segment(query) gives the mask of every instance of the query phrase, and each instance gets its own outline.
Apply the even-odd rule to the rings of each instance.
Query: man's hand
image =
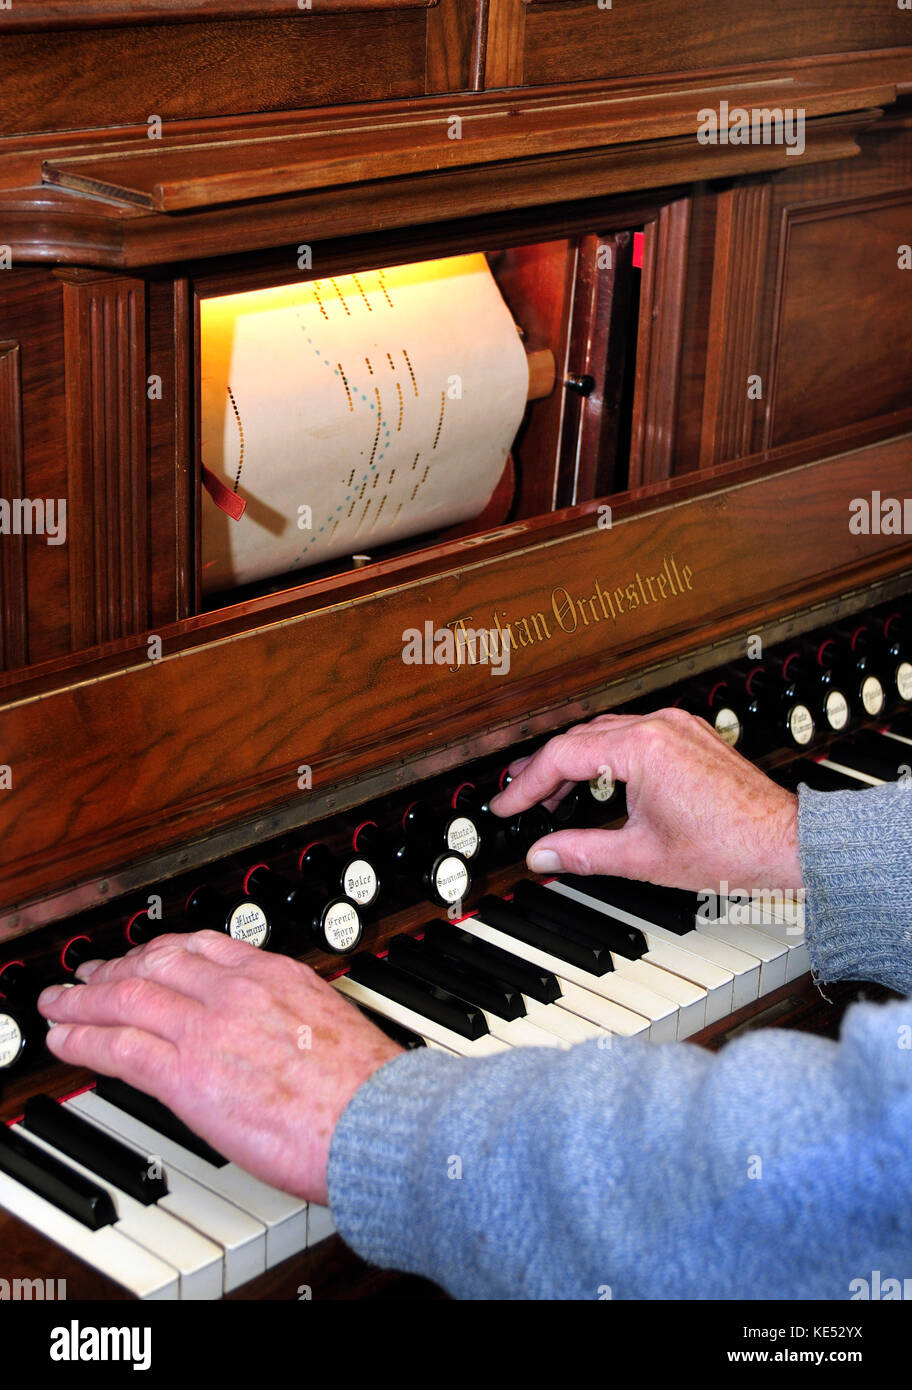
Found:
[[[42,1014],[60,1024],[48,1032],[48,1048],[61,1060],[120,1078],[161,1100],[223,1155],[265,1181],[308,1200],[327,1204],[326,1169],[332,1135],[349,1100],[374,1071],[402,1051],[309,967],[207,930],[191,935],[166,935],[111,962],[87,962],[77,973],[85,987],[46,989],[38,1001]]]
[[[722,741],[703,720],[674,708],[643,716],[602,716],[556,737],[530,757],[511,765],[513,781],[491,801],[492,812],[509,817],[539,802],[553,808],[576,783],[605,775],[627,783],[628,821],[620,830],[564,830],[540,839],[528,852],[527,863],[534,872],[618,875],[679,888],[717,891],[723,879],[734,889],[802,887],[797,838],[797,800]]]

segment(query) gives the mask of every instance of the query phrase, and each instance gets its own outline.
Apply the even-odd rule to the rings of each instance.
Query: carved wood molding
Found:
[[[17,341],[0,342],[0,499],[10,501],[25,496],[25,478],[23,449],[20,346]],[[27,578],[24,536],[19,535],[0,535],[0,668],[11,669],[25,665],[28,659],[27,626]]]
[[[701,468],[751,454],[762,425],[763,399],[769,396],[772,383],[768,381],[761,339],[762,296],[770,217],[770,185],[765,181],[742,184],[719,194],[701,438],[700,463]],[[748,376],[760,375],[763,398],[748,397]]]
[[[142,630],[146,626],[148,553],[146,460],[147,452],[145,329],[145,284],[140,280],[77,272],[62,272],[65,332],[70,558],[71,639],[75,650]]]

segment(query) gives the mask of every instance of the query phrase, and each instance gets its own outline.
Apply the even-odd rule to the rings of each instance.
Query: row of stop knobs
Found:
[[[213,929],[260,948],[297,953],[315,946],[340,956],[358,949],[366,921],[382,910],[391,911],[422,896],[441,909],[461,911],[480,864],[519,859],[535,841],[554,829],[597,821],[623,804],[623,788],[599,779],[574,789],[552,813],[536,806],[508,820],[493,816],[487,801],[510,780],[505,773],[485,786],[464,782],[454,789],[442,810],[426,800],[411,802],[397,822],[386,827],[368,819],[352,828],[349,852],[335,853],[320,840],[306,844],[282,873],[263,862],[252,862],[245,870],[241,892],[231,896],[204,882],[191,891],[180,914],[164,914],[151,906],[133,914],[125,926],[127,946],[138,946],[168,932]],[[15,959],[0,965],[0,1076],[9,1076],[39,1051],[48,1028],[35,1009],[38,995],[49,984],[77,985],[73,973],[86,961],[117,954],[85,933],[66,941],[54,970],[40,969]]]

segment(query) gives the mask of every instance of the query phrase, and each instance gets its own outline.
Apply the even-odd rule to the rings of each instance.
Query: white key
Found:
[[[755,1000],[760,996],[760,963],[758,958],[702,935],[695,930],[679,935],[638,914],[613,906],[609,909],[597,899],[582,895],[593,907],[598,907],[630,925],[642,930],[650,946],[661,943],[695,956],[699,960],[730,972],[732,976],[732,1013]],[[569,894],[577,892],[561,884],[561,891]]]
[[[560,1047],[568,1046],[564,1040],[542,1027],[528,1017],[522,1017],[512,1020],[505,1020],[487,1011],[482,1011],[488,1023],[492,1036],[497,1037],[515,1047],[539,1046]]]
[[[622,968],[617,968],[617,961],[612,953],[615,969],[599,977],[578,969],[579,982],[585,979],[586,983],[583,987],[596,991],[594,981],[598,982],[598,992],[626,1009],[647,1019],[649,1026],[649,1037],[655,1041],[672,1041],[678,1037],[678,1005],[641,981],[636,972],[628,969],[631,963],[622,957]],[[514,952],[526,950],[526,943],[512,936]],[[562,963],[566,974],[566,963]]]
[[[678,1008],[668,999],[629,976],[626,972],[615,970],[597,979],[604,980],[608,996],[627,1009],[646,1018],[649,1023],[649,1037],[655,1041],[672,1041],[678,1038]]]
[[[608,1031],[622,1036],[649,1035],[651,1026],[649,1019],[618,1003],[614,993],[610,992],[605,982],[610,976],[596,977],[547,953],[520,941],[475,917],[460,919],[459,928],[512,954],[556,975],[561,983],[564,1007],[604,1026]],[[585,1002],[582,996],[587,993],[593,997],[592,1005],[586,1004],[586,1013],[580,1006]],[[579,987],[581,994],[563,988],[565,983]],[[598,1017],[592,1017],[595,1004],[601,1004]]]
[[[224,1268],[221,1248],[154,1203],[146,1206],[21,1125],[17,1124],[12,1127],[23,1139],[44,1149],[109,1193],[113,1201],[118,1218],[114,1228],[117,1232],[176,1268],[180,1275],[180,1298],[184,1300],[214,1300],[222,1297]]]
[[[701,991],[705,1006],[705,1025],[729,1016],[733,1012],[732,993],[733,973],[680,949],[673,933],[667,932],[667,938],[676,944],[669,945],[650,925],[640,925],[649,949],[641,958],[643,962],[657,966],[663,971],[690,982]],[[547,886],[560,894],[611,916],[620,915],[596,898],[555,880]],[[636,925],[628,913],[624,919],[627,925]]]
[[[93,1231],[5,1173],[0,1173],[0,1206],[40,1232],[50,1240],[124,1287],[137,1298],[152,1300],[178,1300],[180,1277],[177,1269],[152,1254],[118,1232],[113,1225]]]
[[[225,1261],[225,1291],[230,1292],[266,1270],[266,1227],[246,1212],[186,1174],[176,1159],[186,1152],[167,1138],[104,1101],[93,1092],[86,1092],[65,1103],[89,1120],[143,1152],[159,1157],[167,1173],[169,1192],[159,1203],[162,1208],[193,1227],[222,1247]]]
[[[789,953],[789,948],[767,936],[755,928],[721,922],[697,920],[699,933],[730,945],[751,955],[760,961],[760,996],[768,994],[786,983]]]
[[[565,977],[558,977],[562,997],[555,1003],[563,1010],[597,1026],[601,1033],[609,1034],[622,1031],[612,1026],[618,1021],[617,1006],[614,1002],[578,985]],[[633,1014],[633,1019],[639,1019],[639,1015]],[[623,1037],[631,1034],[622,1032]]]
[[[400,1004],[346,976],[340,976],[331,982],[333,987],[357,1003],[361,1003],[390,1020],[408,1028],[427,1039],[433,1039],[460,1056],[469,1057],[489,1056],[510,1049],[508,1044],[487,1034],[477,1039],[468,1039],[409,1008]]]
[[[651,990],[655,994],[672,1002],[677,1012],[677,1038],[684,1039],[700,1031],[706,1025],[706,991],[694,983],[666,971],[655,964],[642,958],[631,959],[618,952],[611,951],[611,958],[617,975],[632,980]],[[588,907],[583,894],[576,894],[571,891],[561,896],[571,897]]]
[[[606,1030],[597,1024],[562,1007],[559,1000],[549,1005],[523,995],[528,1016],[532,1021],[571,1044],[587,1041],[604,1034]]]
[[[631,960],[617,953],[611,952],[616,973],[639,982],[661,997],[668,999],[677,1009],[677,1038],[683,1039],[691,1036],[703,1029],[706,1023],[706,991],[693,983],[661,968],[655,963],[642,958]]]
[[[315,1203],[310,1203],[308,1210],[308,1247],[312,1246],[333,1234],[336,1228],[329,1208]]]
[[[307,1204],[303,1199],[284,1192],[258,1179],[233,1162],[216,1167],[173,1141],[168,1141],[172,1156],[169,1161],[189,1177],[239,1209],[266,1229],[266,1267],[270,1268],[306,1248]],[[154,1129],[149,1133],[163,1141]]]
[[[233,1162],[217,1168],[171,1140],[173,1157],[169,1161],[187,1175],[242,1210],[266,1228],[266,1267],[270,1268],[306,1248],[307,1215],[306,1202],[299,1198],[283,1192],[253,1176]]]
[[[885,785],[884,779],[873,776],[829,758],[817,759],[819,765],[854,779],[865,785],[874,786]]]
[[[810,971],[810,959],[805,937],[804,903],[784,903],[781,908],[761,900],[752,900],[750,906],[750,924],[789,949],[786,977],[788,982]]]

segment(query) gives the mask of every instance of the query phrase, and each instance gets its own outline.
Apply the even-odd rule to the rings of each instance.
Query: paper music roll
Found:
[[[232,520],[207,492],[202,493],[202,585],[205,593],[271,577],[469,520],[481,514],[495,489],[525,408],[529,379],[526,356],[515,323],[481,254],[339,276],[201,301],[202,460],[221,485],[248,504],[239,520]]]

